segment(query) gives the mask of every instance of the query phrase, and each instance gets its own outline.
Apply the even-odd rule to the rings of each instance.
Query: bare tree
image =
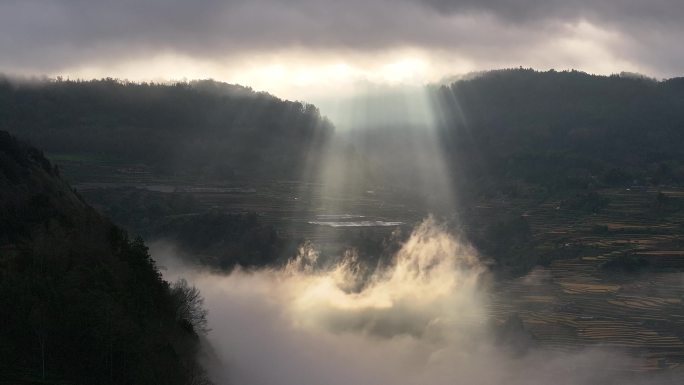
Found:
[[[203,307],[204,299],[201,295],[200,291],[194,286],[190,286],[186,280],[181,278],[172,285],[171,289],[171,293],[176,302],[176,319],[180,322],[186,322],[191,325],[193,330],[199,334],[205,334],[209,331],[207,317],[208,311]]]

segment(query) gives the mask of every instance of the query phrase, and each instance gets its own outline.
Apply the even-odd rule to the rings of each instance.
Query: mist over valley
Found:
[[[365,385],[473,384],[488,385],[667,385],[684,383],[684,81],[677,43],[684,35],[682,5],[672,0],[645,5],[635,1],[486,2],[414,0],[322,1],[169,1],[77,2],[30,0],[0,3],[0,183],[0,384]]]

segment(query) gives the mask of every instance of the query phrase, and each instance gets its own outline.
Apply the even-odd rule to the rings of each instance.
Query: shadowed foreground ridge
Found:
[[[202,327],[177,309],[186,309],[187,286],[179,285],[170,286],[161,276],[142,241],[129,239],[126,233],[98,214],[80,199],[59,176],[58,172],[38,150],[16,140],[6,132],[0,132],[0,315],[3,325],[0,329],[0,383],[85,383],[168,384],[203,383],[203,371],[195,361]]]

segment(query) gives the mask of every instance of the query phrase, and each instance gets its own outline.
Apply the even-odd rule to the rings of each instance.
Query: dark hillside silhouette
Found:
[[[206,328],[206,317],[193,287],[181,284],[170,286],[161,276],[142,241],[129,239],[126,233],[98,214],[80,199],[59,176],[56,170],[39,151],[16,140],[6,132],[0,131],[0,320],[0,382],[25,383],[104,383],[125,384],[162,383],[171,384],[202,383],[205,379],[202,368],[196,362],[200,335]]]

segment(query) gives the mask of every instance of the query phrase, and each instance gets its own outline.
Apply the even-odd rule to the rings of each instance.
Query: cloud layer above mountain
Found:
[[[368,81],[401,83],[433,81],[454,74],[501,67],[574,68],[597,73],[636,71],[659,77],[680,75],[684,54],[677,44],[684,36],[684,3],[678,0],[607,0],[599,3],[587,0],[484,0],[286,0],[201,0],[197,1],[165,0],[84,1],[10,0],[0,2],[0,70],[5,73],[62,75],[87,77],[108,75],[133,79],[167,79],[213,77],[229,81],[266,83],[285,78],[290,86],[306,87],[312,84]]]

